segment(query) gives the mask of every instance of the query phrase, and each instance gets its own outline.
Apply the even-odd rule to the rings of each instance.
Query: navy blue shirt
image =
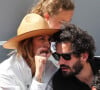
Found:
[[[77,79],[75,76],[65,77],[62,75],[62,71],[59,69],[55,74],[52,79],[53,90],[91,90],[91,88],[86,84]],[[100,68],[100,58],[94,58],[91,60],[89,60],[89,62],[93,71],[94,75],[96,75],[96,74]]]

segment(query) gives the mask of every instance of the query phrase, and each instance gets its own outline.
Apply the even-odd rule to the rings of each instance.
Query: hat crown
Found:
[[[2,45],[4,46],[2,47],[9,49],[17,49],[18,45],[19,42],[26,39],[37,36],[42,35],[52,35],[54,33],[58,31],[58,29],[50,29],[48,23],[46,22],[44,18],[39,15],[34,13],[29,13],[31,14],[27,14],[23,19],[20,25],[19,26],[19,27],[17,31],[17,36],[14,37],[10,39]]]
[[[23,19],[17,31],[17,35],[20,35],[28,32],[37,30],[42,29],[49,29],[49,27],[46,21],[45,22],[45,18],[44,20],[40,15],[33,13],[26,15]]]

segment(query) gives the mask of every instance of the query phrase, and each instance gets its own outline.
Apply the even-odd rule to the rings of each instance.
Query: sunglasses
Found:
[[[55,58],[58,62],[61,56],[67,61],[67,60],[71,60],[71,57],[72,53],[69,53],[59,54],[56,52],[52,54],[54,58]]]

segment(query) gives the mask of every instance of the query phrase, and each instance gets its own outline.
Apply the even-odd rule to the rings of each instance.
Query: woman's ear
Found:
[[[81,61],[87,61],[88,57],[89,56],[87,52],[83,53],[81,55]]]
[[[47,20],[49,20],[50,15],[46,12],[45,14],[44,12],[44,18]]]

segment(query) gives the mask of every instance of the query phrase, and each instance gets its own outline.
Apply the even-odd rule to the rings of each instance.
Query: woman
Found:
[[[14,49],[18,51],[9,58],[0,64],[0,90],[37,90],[37,88],[35,86],[35,80],[42,82],[41,76],[42,77],[44,73],[44,71],[45,65],[48,58],[50,54],[50,44],[49,39],[52,34],[58,31],[57,29],[50,29],[47,23],[40,15],[31,13],[33,14],[27,14],[23,19],[18,29],[17,36],[12,38],[6,42],[3,46],[5,48],[10,49]],[[42,90],[41,88],[40,90]],[[37,84],[36,85],[37,87]]]
[[[75,6],[73,1],[71,0],[40,0],[36,6],[34,8],[34,5],[30,11],[30,13],[36,13],[44,17],[45,19],[48,23],[51,28],[60,28],[61,26],[61,24],[64,20],[66,22],[70,22],[72,18],[74,12]]]

